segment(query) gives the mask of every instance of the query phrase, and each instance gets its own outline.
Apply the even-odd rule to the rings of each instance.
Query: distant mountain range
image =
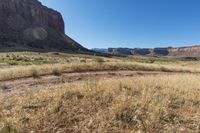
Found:
[[[90,50],[101,53],[108,53],[108,49],[104,48],[94,48]]]
[[[194,46],[183,47],[179,47],[173,48],[174,47],[158,48],[111,48],[105,49],[97,48],[91,49],[96,52],[105,53],[113,55],[129,56],[133,55],[144,56],[164,56],[181,57],[200,57],[200,45],[196,45]]]

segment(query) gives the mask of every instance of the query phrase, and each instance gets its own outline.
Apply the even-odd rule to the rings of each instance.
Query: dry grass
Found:
[[[91,78],[78,84],[69,83],[62,87],[37,92],[19,97],[18,96],[10,98],[0,102],[0,127],[1,131],[20,132],[83,132],[119,132],[123,133],[128,132],[196,132],[200,132],[200,96],[199,92],[200,80],[199,76],[191,74],[185,74],[181,75],[177,75],[163,76],[159,75],[155,76],[145,76],[130,78],[112,79],[99,81]]]
[[[199,95],[200,77],[196,73],[200,72],[200,61],[182,61],[178,59],[140,57],[120,58],[110,58],[80,55],[74,55],[59,53],[31,53],[18,53],[0,54],[0,81],[2,81],[0,85],[0,93],[4,95],[8,94],[7,98],[0,101],[0,133],[13,132],[11,133],[44,132],[117,132],[125,133],[126,132],[164,132],[168,133],[175,132],[200,132],[200,93]],[[147,71],[180,72],[183,74],[173,75],[141,76],[117,79],[101,80],[96,80],[92,78],[86,80],[73,83],[67,83],[62,86],[43,90],[23,93],[23,95],[17,94],[9,98],[9,85],[2,82],[11,79],[31,77],[38,78],[44,75],[52,75],[59,76],[63,73],[94,71],[105,71],[107,70],[116,71],[120,70]]]
[[[129,62],[104,62],[106,63],[100,62],[102,63],[86,63],[66,64],[61,64],[47,65],[33,66],[35,65],[27,66],[21,66],[13,68],[5,69],[0,70],[0,79],[1,81],[6,80],[18,78],[31,77],[37,77],[45,75],[55,75],[55,73],[63,73],[76,72],[95,71],[99,71],[110,70],[114,71],[119,70],[131,70],[135,71],[139,70],[146,71],[154,71],[173,72],[182,72],[189,73],[200,72],[200,69],[191,68],[187,67],[183,67],[171,65],[167,65],[149,64],[145,63]]]
[[[25,52],[13,53],[0,53],[0,81],[18,78],[31,77],[37,77],[45,75],[54,75],[58,76],[63,73],[74,72],[93,71],[114,70],[112,71],[119,70],[134,70],[153,71],[176,72],[193,73],[200,72],[199,65],[200,67],[200,62],[198,59],[194,61],[193,60],[185,61],[181,61],[184,59],[168,58],[144,57],[126,57],[128,58],[114,57],[110,58],[106,57],[100,57],[89,55],[80,55],[60,53],[45,53]]]

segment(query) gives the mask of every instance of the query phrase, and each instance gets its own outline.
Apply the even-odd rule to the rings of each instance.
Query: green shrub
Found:
[[[39,78],[40,76],[37,70],[36,69],[32,69],[31,72],[31,76],[34,78]]]
[[[87,62],[85,61],[87,60],[83,59],[81,60],[80,61],[80,62],[85,63]]]
[[[161,67],[160,70],[164,72],[171,72],[173,71],[165,67]]]
[[[0,90],[5,90],[9,89],[7,85],[3,84],[0,84]]]
[[[18,62],[13,60],[12,60],[7,63],[10,65],[18,65]]]
[[[97,63],[102,64],[105,62],[103,58],[97,58],[95,59]]]
[[[53,69],[52,74],[56,76],[60,76],[61,74],[61,72],[57,69]]]

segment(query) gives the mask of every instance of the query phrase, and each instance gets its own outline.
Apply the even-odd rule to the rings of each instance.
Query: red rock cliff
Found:
[[[48,49],[55,50],[77,50],[84,49],[82,46],[64,34],[64,22],[61,14],[54,10],[42,5],[42,3],[37,0],[0,0],[0,51],[7,50],[11,48],[18,49],[37,49],[50,50]]]
[[[7,19],[8,25],[9,23],[11,27],[13,26],[18,22],[17,24],[19,24],[21,19],[22,26],[16,27],[14,28],[20,28],[25,25],[24,24],[22,21],[26,21],[27,22],[27,26],[33,25],[40,26],[47,26],[57,30],[63,33],[64,33],[64,22],[62,17],[60,13],[44,6],[39,1],[35,0],[0,0],[0,9],[1,17],[5,17]]]

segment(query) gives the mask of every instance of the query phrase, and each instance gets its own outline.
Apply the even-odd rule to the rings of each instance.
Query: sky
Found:
[[[200,0],[40,0],[43,4],[60,12],[64,18],[65,24],[65,30],[66,34],[87,48],[99,48],[118,47],[141,48],[166,47],[170,46],[175,47],[185,46],[196,45],[200,44]]]

